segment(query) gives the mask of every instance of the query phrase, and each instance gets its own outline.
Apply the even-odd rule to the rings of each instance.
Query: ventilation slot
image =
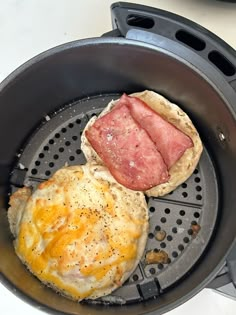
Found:
[[[151,29],[154,25],[155,24],[154,20],[148,17],[135,15],[129,15],[127,18],[127,24],[131,26],[138,27],[146,29]]]
[[[206,45],[204,41],[194,35],[189,33],[189,32],[182,30],[181,30],[177,32],[175,36],[176,36],[177,40],[178,40],[181,42],[194,49],[194,50],[201,51],[205,49]]]
[[[227,76],[231,76],[235,74],[236,72],[236,71],[233,65],[220,53],[216,51],[213,51],[209,53],[208,57],[209,59],[222,73]]]

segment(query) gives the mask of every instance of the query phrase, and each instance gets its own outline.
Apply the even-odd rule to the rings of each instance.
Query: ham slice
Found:
[[[88,140],[116,180],[121,184],[130,189],[144,191],[167,181],[169,177],[167,168],[160,153],[158,151],[154,143],[144,129],[140,127],[138,123],[133,118],[128,107],[126,105],[122,105],[96,120],[94,124],[87,130],[85,134]]]
[[[186,135],[170,123],[164,119],[141,100],[134,97],[130,97],[125,94],[124,93],[115,107],[118,108],[124,105],[128,107],[130,111],[132,116],[136,121],[148,134],[152,140],[155,144],[157,149],[161,154],[163,158],[165,163],[169,169],[178,161],[187,149],[193,147],[193,143],[191,139]]]

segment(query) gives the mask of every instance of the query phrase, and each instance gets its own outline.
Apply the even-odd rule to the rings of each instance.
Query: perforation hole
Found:
[[[198,177],[197,177],[194,179],[196,183],[199,183],[200,182],[200,178]]]
[[[188,237],[184,237],[184,240],[183,238],[184,243],[189,243],[189,238]]]
[[[202,189],[202,187],[200,186],[196,186],[196,189],[199,193]]]
[[[167,208],[163,211],[167,214],[171,213],[170,212],[170,209],[168,208]]]
[[[69,123],[68,127],[71,128],[75,127],[74,126],[74,124],[73,123]]]
[[[195,169],[194,172],[194,174],[198,174],[199,173],[198,169]]]
[[[37,169],[32,169],[31,172],[32,175],[36,175],[38,173]]]
[[[39,158],[42,158],[40,159],[44,158],[44,154],[42,153],[40,153],[39,156]]]
[[[162,265],[164,264],[158,264],[158,269],[161,270],[162,270],[164,266]]]
[[[186,198],[188,197],[188,193],[187,192],[183,192],[182,195],[185,199]]]
[[[150,268],[149,270],[150,274],[154,275],[156,272],[155,268]]]
[[[166,248],[166,243],[164,242],[163,241],[160,245],[161,248]]]
[[[51,174],[51,171],[47,170],[46,172],[45,170],[45,175],[48,176],[52,175]]]
[[[79,124],[81,124],[81,120],[80,119],[76,119],[76,123]]]
[[[77,154],[81,154],[82,153],[81,149],[77,149],[76,152]]]
[[[198,194],[196,197],[197,200],[202,200],[202,196]]]
[[[188,232],[189,235],[191,236],[193,233],[192,229],[189,229]]]
[[[66,133],[67,129],[66,128],[62,128],[61,131],[62,133]]]
[[[153,213],[154,211],[155,213],[155,207],[151,207],[150,206],[149,211]]]
[[[181,186],[183,187],[181,188],[185,188],[183,189],[187,188],[187,184],[185,183],[184,182]]]
[[[179,246],[178,244],[178,249],[181,251],[185,250],[184,249],[184,247],[181,243]]]
[[[192,221],[191,224],[192,225],[197,225],[197,222],[196,221]]]
[[[70,161],[74,161],[75,159],[75,157],[74,156],[70,156],[69,159]]]
[[[182,220],[181,219],[177,219],[176,222],[179,226],[180,225],[182,224]]]
[[[49,142],[49,144],[52,144],[50,145],[54,144],[54,140],[52,139],[50,139]]]
[[[172,257],[174,258],[178,257],[178,253],[175,251],[172,252]]]
[[[60,153],[64,152],[64,148],[62,147],[60,147],[59,150],[59,152],[62,152]]]
[[[168,235],[167,238],[168,241],[172,241],[173,237],[170,235]]]
[[[154,234],[153,233],[149,233],[148,235],[149,239],[153,239],[154,238]]]
[[[195,218],[199,218],[200,216],[201,215],[197,212],[195,212],[194,215]]]
[[[155,225],[155,230],[158,231],[162,230],[161,229],[161,227],[157,225],[156,227]]]
[[[77,136],[72,136],[72,138],[75,142],[78,138]]]
[[[55,136],[55,138],[60,138],[60,134],[58,133],[56,133]]]
[[[50,162],[49,165],[49,167],[52,167],[50,168],[54,167],[54,163],[52,162]]]
[[[56,154],[52,157],[56,160],[59,158],[59,155]]]
[[[179,214],[182,216],[184,216],[185,215],[185,211],[184,210],[180,210]]]
[[[38,161],[35,161],[35,165],[38,166],[41,164],[40,161],[36,160]]]
[[[174,227],[173,226],[172,231],[175,235],[177,233],[177,229],[178,228]]]
[[[49,147],[48,146],[44,146],[43,150],[44,148],[44,151],[48,151],[49,149]]]
[[[160,221],[163,223],[167,222],[166,221],[166,218],[164,217],[162,217]]]
[[[70,146],[71,144],[71,142],[70,141],[66,141],[65,144],[66,146]]]
[[[132,278],[133,278],[133,281],[138,281],[139,279],[138,275],[136,274],[134,274]]]

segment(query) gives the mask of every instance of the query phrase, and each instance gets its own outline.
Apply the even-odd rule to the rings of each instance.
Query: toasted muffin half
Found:
[[[145,91],[129,95],[138,98],[144,102],[153,110],[163,118],[192,139],[193,146],[187,149],[177,162],[169,169],[169,178],[166,182],[153,187],[143,192],[148,196],[152,196],[156,197],[165,195],[176,189],[181,184],[189,178],[195,169],[200,159],[203,147],[199,134],[188,115],[178,106],[172,103],[162,96],[155,92],[146,90]],[[91,145],[86,136],[86,131],[93,125],[96,120],[111,111],[118,101],[119,100],[111,101],[98,117],[92,117],[87,124],[83,132],[81,139],[81,148],[87,160],[91,163],[95,163],[100,165],[104,165],[104,163]]]

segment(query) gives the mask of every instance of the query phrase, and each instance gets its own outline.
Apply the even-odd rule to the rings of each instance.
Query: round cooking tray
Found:
[[[213,232],[217,217],[218,201],[218,189],[216,175],[208,152],[205,148],[199,164],[189,179],[173,192],[164,197],[158,198],[148,198],[150,222],[150,228],[145,252],[137,268],[125,284],[110,295],[90,302],[95,303],[107,303],[124,304],[156,297],[186,274],[196,263],[205,250]],[[10,179],[12,192],[23,185],[36,187],[39,182],[47,179],[58,169],[66,165],[75,165],[87,163],[81,149],[81,134],[89,119],[94,115],[98,115],[111,100],[119,98],[119,95],[100,95],[95,97],[83,99],[67,105],[58,111],[44,117],[42,124],[35,132],[24,148],[18,154],[18,160]],[[145,262],[145,255],[150,249],[157,252],[161,250],[166,252],[169,258],[166,264],[161,263],[148,265]],[[165,231],[166,236],[162,241],[158,241],[155,236],[161,230]]]

